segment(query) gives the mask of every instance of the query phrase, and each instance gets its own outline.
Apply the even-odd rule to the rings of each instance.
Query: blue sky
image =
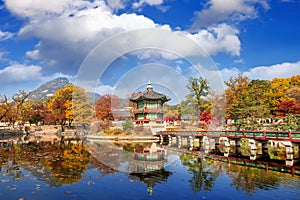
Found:
[[[266,79],[270,80],[276,77],[289,77],[300,73],[300,0],[209,0],[205,1],[189,0],[96,0],[92,1],[74,0],[54,0],[50,1],[42,0],[4,0],[0,5],[0,94],[9,96],[21,89],[28,91],[36,88],[41,84],[57,77],[64,76],[76,82],[78,72],[92,50],[103,42],[116,35],[145,28],[164,29],[174,33],[179,33],[200,45],[214,63],[222,80],[227,80],[241,72],[253,79]],[[86,88],[102,93],[121,91],[121,85],[133,89],[141,88],[141,83],[148,84],[146,80],[151,79],[154,85],[168,90],[179,99],[188,91],[176,90],[170,85],[184,85],[189,76],[198,76],[202,74],[192,70],[193,65],[185,60],[191,55],[184,53],[180,56],[170,53],[170,48],[166,43],[164,51],[151,51],[143,49],[121,55],[106,68],[97,85],[86,86]],[[145,34],[138,42],[142,43],[154,36]],[[121,41],[110,48],[117,49],[127,45]],[[99,58],[105,57],[107,51],[103,50]],[[154,64],[153,70],[149,69],[149,62]],[[122,95],[132,92],[123,89]],[[134,79],[142,79],[136,83]],[[210,72],[214,77],[216,72]]]

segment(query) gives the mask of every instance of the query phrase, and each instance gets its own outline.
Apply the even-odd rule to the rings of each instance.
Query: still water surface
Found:
[[[155,144],[123,143],[114,144],[90,142],[84,145],[80,144],[66,144],[37,143],[8,145],[4,144],[0,148],[0,164],[1,169],[0,180],[0,199],[6,200],[15,199],[19,200],[36,199],[143,199],[245,199],[300,199],[300,177],[285,173],[236,165],[208,159],[195,155],[168,149]]]

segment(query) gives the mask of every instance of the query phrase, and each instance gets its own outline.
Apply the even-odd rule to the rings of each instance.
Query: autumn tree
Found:
[[[75,123],[79,125],[82,124],[86,124],[91,123],[94,118],[94,116],[92,106],[88,101],[89,96],[87,92],[83,91],[85,90],[79,87],[73,86],[72,101],[72,106],[73,114],[72,112],[74,123]]]
[[[0,121],[1,121],[6,117],[9,112],[10,109],[8,100],[6,95],[2,95],[4,96],[0,96]]]
[[[279,116],[283,116],[283,117],[287,115],[288,114],[300,114],[300,102],[296,102],[295,100],[285,100],[278,104],[278,108],[277,108],[279,113],[278,114]]]
[[[200,121],[198,122],[200,127],[207,129],[208,128],[212,128],[220,127],[220,126],[224,120],[225,114],[225,108],[226,104],[225,102],[225,98],[223,94],[218,94],[211,91],[210,91],[206,98],[202,100],[201,111],[199,118]]]
[[[270,93],[270,111],[272,115],[276,115],[278,106],[279,103],[286,100],[291,100],[291,97],[288,96],[287,91],[290,87],[291,80],[288,78],[275,78],[270,82],[272,90]]]
[[[232,119],[232,110],[234,106],[238,106],[237,105],[240,100],[242,95],[243,95],[247,92],[246,89],[250,81],[248,77],[243,75],[243,73],[239,73],[237,77],[232,77],[227,81],[224,82],[227,87],[226,91],[225,89],[226,103],[226,120],[231,119]]]
[[[83,89],[73,85],[69,84],[63,88],[57,91],[53,99],[48,102],[48,108],[52,115],[61,126],[62,131],[64,131],[64,127],[67,123],[70,127],[73,122],[77,124],[83,124],[91,122],[93,114],[92,108],[88,101],[88,95]]]
[[[113,115],[112,110],[117,108],[120,106],[120,102],[117,96],[109,94],[106,94],[106,95],[99,96],[101,97],[95,102],[94,106],[95,108],[95,113],[97,118],[99,121],[100,125],[102,128],[107,129],[109,126],[110,122],[114,120],[114,116]]]
[[[189,94],[187,95],[185,100],[181,101],[180,105],[181,113],[182,117],[184,115],[188,115],[197,116],[197,101],[193,96],[193,94]]]
[[[45,121],[47,114],[50,114],[47,107],[46,102],[40,101],[27,100],[23,107],[24,110],[23,119],[31,124],[33,124],[33,123],[37,125],[40,123],[45,123]],[[46,122],[50,122],[54,124],[55,120],[50,120]]]
[[[268,92],[270,89],[270,84],[268,81],[260,80],[252,80],[247,86],[244,93],[240,97],[239,101],[236,101],[231,110],[230,113],[237,129],[243,128],[250,129],[256,128],[259,126],[257,122],[259,118],[260,119],[266,118],[271,116],[268,103]]]
[[[10,126],[14,127],[16,121],[17,123],[18,119],[20,121],[24,121],[23,117],[25,113],[25,111],[23,108],[23,106],[29,94],[22,90],[20,90],[19,93],[14,94],[12,98],[13,101],[10,101],[9,103],[8,99],[5,95],[2,97],[0,109],[0,120],[2,120],[6,121],[10,123]]]
[[[289,88],[286,92],[287,96],[291,98],[293,98],[298,102],[300,102],[300,86],[293,86]]]
[[[49,109],[49,105],[50,105],[52,100],[53,100],[52,98],[48,98],[47,100],[46,98],[46,102],[42,109],[42,112],[43,124],[47,124],[48,125],[52,124],[56,124],[57,120],[55,115],[54,114],[53,110]]]
[[[15,107],[17,116],[17,120],[19,120],[23,121],[23,117],[25,114],[25,109],[24,111],[23,106],[26,100],[29,95],[30,94],[22,90],[20,90],[19,93],[14,94],[12,98],[15,103]]]
[[[197,78],[193,77],[190,77],[187,87],[190,91],[191,92],[191,96],[196,99],[197,103],[197,116],[199,117],[204,110],[203,104],[204,98],[205,97],[208,95],[210,87],[209,89],[209,87],[208,80],[204,79],[201,77]]]

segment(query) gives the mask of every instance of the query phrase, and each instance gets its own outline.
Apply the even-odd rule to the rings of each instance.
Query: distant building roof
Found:
[[[165,95],[154,91],[150,81],[148,83],[147,90],[143,92],[141,92],[133,93],[130,99],[131,101],[136,102],[144,100],[160,100],[164,102],[168,101],[171,99]]]
[[[127,109],[114,109],[113,108],[112,113],[115,118],[131,118],[130,111]]]

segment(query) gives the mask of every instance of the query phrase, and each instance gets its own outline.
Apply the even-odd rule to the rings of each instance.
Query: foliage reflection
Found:
[[[219,175],[224,174],[230,177],[231,181],[230,186],[234,188],[239,191],[244,191],[248,196],[252,196],[254,194],[259,190],[269,190],[273,188],[279,188],[282,184],[284,187],[288,187],[291,185],[297,185],[286,182],[288,180],[299,180],[299,177],[294,177],[290,174],[282,173],[274,171],[267,171],[264,169],[255,168],[251,167],[234,164],[230,164],[215,160],[212,160],[208,158],[200,157],[199,155],[187,154],[182,154],[180,157],[181,162],[184,166],[188,167],[188,171],[192,176],[189,181],[191,189],[195,193],[199,192],[202,190],[210,191],[213,190],[214,183]]]
[[[0,166],[6,168],[9,173],[9,175],[14,177],[14,179],[18,179],[22,176],[22,172],[19,168],[23,168],[29,171],[34,175],[39,178],[53,183],[53,181],[56,182],[55,185],[66,184],[70,184],[78,181],[81,179],[86,167],[89,162],[90,155],[86,148],[81,144],[71,144],[63,145],[55,144],[49,142],[45,143],[31,143],[19,145],[15,144],[10,145],[6,148],[0,148],[1,158]]]

